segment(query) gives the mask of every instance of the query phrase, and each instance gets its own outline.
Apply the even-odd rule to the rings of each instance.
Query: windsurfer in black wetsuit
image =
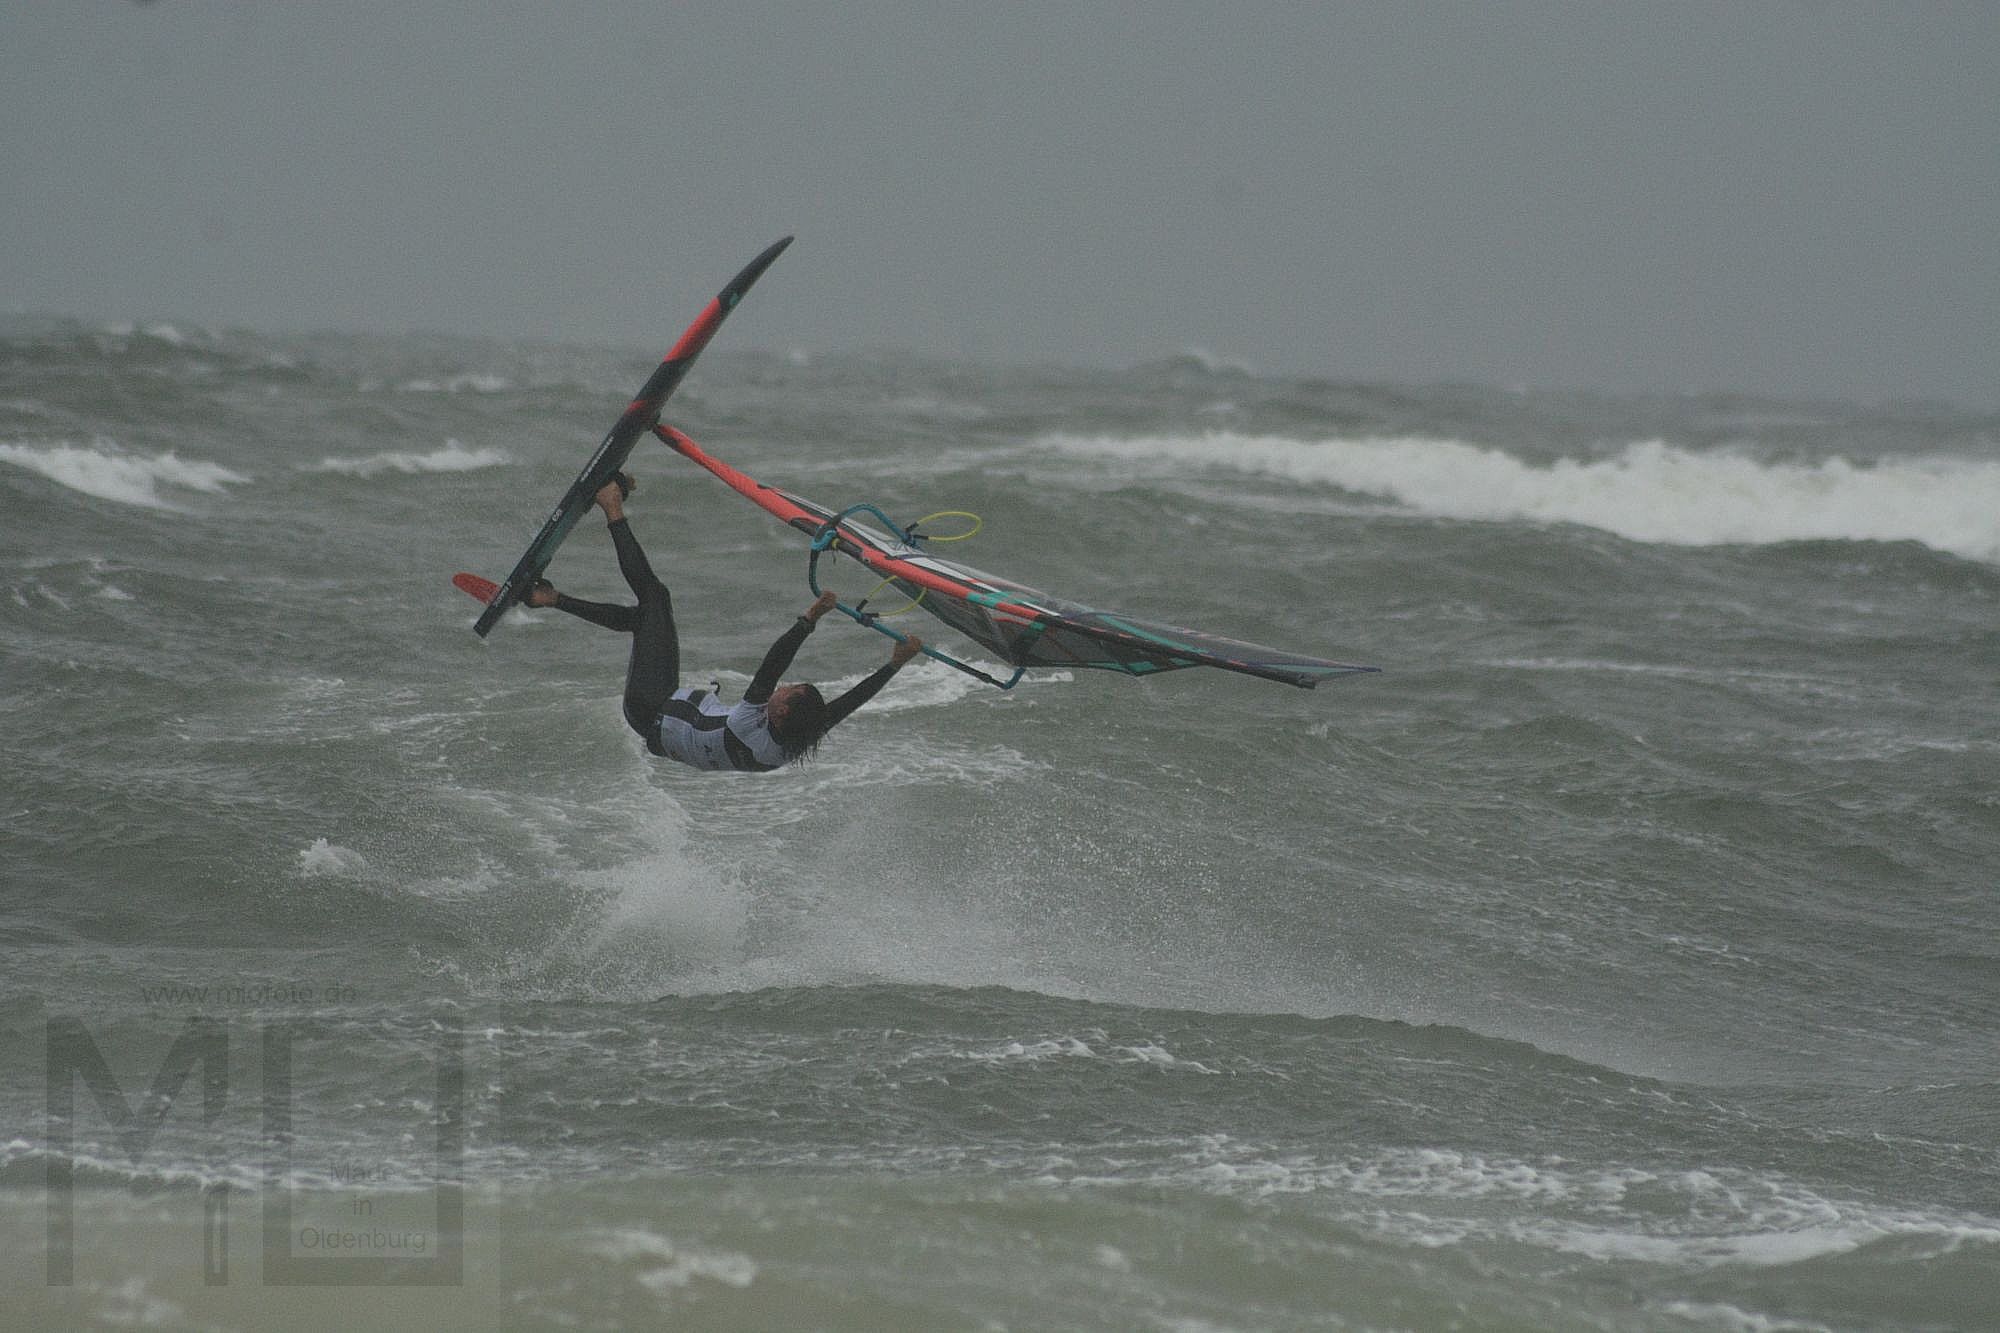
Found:
[[[623,705],[625,719],[653,753],[705,770],[770,771],[810,755],[827,732],[874,696],[923,646],[914,636],[896,643],[888,663],[829,704],[813,684],[778,682],[818,620],[836,606],[835,594],[826,591],[771,647],[739,703],[725,704],[709,689],[680,687],[679,647],[669,589],[656,577],[626,521],[622,506],[633,484],[623,473],[594,497],[606,517],[621,572],[639,601],[633,606],[584,601],[560,593],[544,579],[524,599],[529,606],[554,608],[633,637]]]

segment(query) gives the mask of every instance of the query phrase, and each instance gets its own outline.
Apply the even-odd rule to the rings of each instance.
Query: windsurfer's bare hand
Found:
[[[922,640],[913,635],[896,643],[892,650],[890,658],[891,664],[898,668],[904,665],[922,652],[924,647]]]
[[[837,606],[837,596],[832,590],[822,592],[805,614],[806,619],[816,622]]]

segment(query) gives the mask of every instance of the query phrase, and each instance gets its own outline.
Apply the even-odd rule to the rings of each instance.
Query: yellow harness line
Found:
[[[944,510],[923,516],[909,525],[904,534],[907,539],[941,543],[963,540],[971,537],[981,530],[984,521],[977,514],[961,510]],[[917,529],[929,522],[947,517],[969,519],[971,526],[961,533],[939,536],[918,533]],[[901,606],[892,610],[873,613],[876,618],[886,618],[906,613],[918,607],[928,589],[921,589],[917,596]],[[856,602],[857,608],[864,606],[878,591],[895,581],[890,577],[884,577]]]

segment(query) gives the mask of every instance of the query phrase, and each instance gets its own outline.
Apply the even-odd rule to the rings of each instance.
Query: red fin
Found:
[[[473,574],[461,572],[453,576],[452,582],[456,587],[483,603],[490,603],[499,590],[499,585],[489,580]]]

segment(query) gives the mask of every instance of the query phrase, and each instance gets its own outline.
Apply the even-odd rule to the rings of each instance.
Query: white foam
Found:
[[[63,444],[45,447],[0,443],[0,460],[36,473],[78,492],[122,503],[170,510],[175,508],[160,496],[158,488],[165,486],[219,494],[226,485],[245,483],[250,479],[216,463],[199,460],[181,460],[173,450],[149,457],[125,454],[107,440],[90,447]]]
[[[960,986],[1001,985],[1051,995],[1076,995],[1076,983],[1045,971],[1025,955],[1017,924],[1004,902],[974,901],[959,893],[934,891],[921,883],[883,880],[876,868],[849,869],[858,850],[870,846],[872,830],[857,828],[848,836],[823,839],[822,868],[781,886],[787,919],[781,935],[765,942],[779,945],[733,965],[673,979],[673,991],[686,994],[783,986],[837,985],[863,981]],[[975,1052],[954,1041],[938,1049],[939,1056],[999,1064],[1047,1059],[1089,1059],[1088,1046],[1048,1048],[1046,1055],[1036,1042],[1024,1042],[1018,1055],[1005,1042]]]
[[[993,744],[974,747],[879,732],[870,723],[864,732],[852,720],[832,737],[804,774],[806,790],[791,796],[809,801],[823,800],[839,789],[860,789],[873,786],[897,788],[934,784],[996,792],[1005,784],[1047,770],[1047,764],[1009,746]],[[781,810],[768,815],[771,823],[788,822]]]
[[[704,1249],[676,1244],[667,1238],[641,1228],[621,1228],[598,1233],[585,1243],[585,1248],[598,1257],[614,1263],[636,1262],[647,1265],[636,1277],[636,1282],[658,1295],[672,1289],[685,1287],[697,1277],[740,1289],[749,1287],[757,1276],[758,1266],[749,1256],[733,1251]]]
[[[1217,1070],[1198,1061],[1175,1056],[1168,1050],[1154,1042],[1143,1042],[1133,1046],[1123,1046],[1114,1048],[1127,1059],[1153,1065],[1162,1068],[1179,1068],[1202,1074],[1216,1074]]]
[[[1928,1259],[1952,1252],[1967,1242],[1990,1245],[2000,1241],[2000,1232],[1977,1221],[1812,1200],[1816,1207],[1800,1208],[1795,1197],[1769,1202],[1753,1198],[1732,1202],[1745,1209],[1742,1216],[1697,1217],[1683,1232],[1643,1233],[1630,1226],[1518,1219],[1507,1228],[1510,1238],[1601,1261],[1624,1260],[1705,1268],[1721,1266],[1778,1267],[1851,1252],[1889,1237],[1903,1240]]]
[[[1570,1195],[1573,1183],[1548,1167],[1513,1159],[1497,1159],[1445,1149],[1387,1150],[1375,1157],[1333,1164],[1320,1170],[1282,1170],[1277,1179],[1315,1189],[1333,1183],[1358,1195],[1370,1197],[1415,1197],[1458,1200],[1497,1197],[1544,1201],[1561,1199]]]
[[[741,885],[721,878],[689,859],[683,847],[678,846],[600,870],[578,872],[569,877],[578,888],[609,901],[573,943],[611,995],[656,996],[667,978],[694,966],[728,965],[740,955],[749,920],[750,896]]]
[[[1082,1036],[1065,1035],[1028,1041],[1010,1040],[991,1046],[963,1050],[949,1049],[937,1053],[991,1065],[1023,1063],[1031,1064],[1053,1059],[1099,1060],[1112,1064],[1146,1064],[1165,1069],[1177,1069],[1204,1075],[1215,1075],[1221,1071],[1200,1062],[1176,1056],[1155,1042],[1148,1041],[1130,1045],[1112,1045],[1104,1031],[1094,1030]]]
[[[502,392],[512,387],[511,381],[497,374],[474,372],[467,372],[447,377],[441,380],[425,379],[412,379],[399,386],[402,392],[433,393],[458,393],[462,392],[491,393]]]
[[[983,1063],[998,1064],[1019,1062],[1034,1063],[1057,1057],[1093,1058],[1095,1053],[1089,1044],[1076,1037],[1065,1036],[1028,1042],[1010,1041],[994,1046],[960,1053],[963,1058]]]
[[[1725,1303],[1712,1302],[1672,1301],[1659,1307],[1666,1313],[1684,1318],[1702,1329],[1723,1330],[1727,1333],[1831,1333],[1828,1325],[1767,1316],[1746,1311]]]
[[[505,464],[510,456],[502,450],[490,447],[469,448],[452,438],[442,448],[426,454],[389,451],[362,457],[327,457],[313,467],[313,471],[368,477],[388,471],[412,474],[464,472]]]
[[[1608,458],[1531,464],[1498,449],[1449,440],[1417,437],[1307,440],[1214,431],[1203,435],[1135,437],[1051,435],[1038,444],[1074,456],[1243,472],[1382,497],[1422,515],[1471,520],[1577,523],[1639,541],[1681,545],[1760,544],[1807,540],[1911,540],[1966,558],[2000,562],[2000,462],[1941,456],[1909,457],[1859,465],[1837,455],[1813,463],[1763,462],[1736,452],[1690,450],[1656,441],[1632,443]]]
[[[1533,1161],[1439,1149],[1386,1149],[1368,1156],[1329,1159],[1215,1135],[1201,1136],[1167,1166],[1151,1168],[1151,1179],[1227,1193],[1257,1196],[1314,1193],[1352,1198],[1351,1219],[1395,1239],[1434,1247],[1497,1239],[1600,1261],[1671,1265],[1692,1269],[1783,1266],[1853,1251],[1891,1237],[1925,1258],[1948,1254],[1966,1245],[2000,1245],[2000,1222],[1990,1217],[1827,1197],[1789,1178],[1728,1168],[1652,1171],[1634,1167],[1578,1170],[1556,1157]],[[1528,1211],[1491,1209],[1489,1200],[1533,1205]],[[1107,1177],[1071,1176],[1064,1183],[1083,1184]]]
[[[546,797],[518,825],[532,833],[543,856],[574,859],[569,838],[556,836],[567,828],[587,828],[595,821],[613,817],[625,832],[615,848],[604,845],[615,861],[561,873],[563,891],[588,908],[536,951],[535,965],[567,993],[579,987],[596,999],[652,999],[688,980],[735,966],[741,960],[753,900],[736,865],[704,862],[691,847],[692,822],[683,808],[648,780],[651,761],[632,737],[630,767],[612,777],[612,788],[591,785],[574,794]]]
[[[329,843],[328,839],[322,837],[316,839],[309,847],[298,853],[298,869],[300,874],[310,877],[339,876],[351,876],[365,873],[367,869],[366,859],[351,849]]]

